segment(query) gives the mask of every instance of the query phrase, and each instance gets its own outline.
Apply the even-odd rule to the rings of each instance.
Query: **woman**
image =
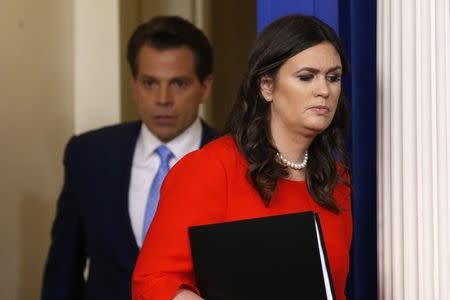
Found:
[[[169,173],[162,188],[158,211],[140,254],[133,276],[133,298],[138,299],[200,299],[195,283],[187,229],[191,226],[307,211],[316,211],[320,219],[332,277],[337,299],[345,299],[345,284],[349,266],[349,251],[352,233],[350,194],[346,152],[343,144],[348,115],[348,105],[341,89],[341,77],[348,68],[337,35],[330,27],[314,17],[294,15],[281,18],[270,25],[260,34],[250,54],[247,73],[242,83],[227,125],[227,135],[188,155],[177,164]]]

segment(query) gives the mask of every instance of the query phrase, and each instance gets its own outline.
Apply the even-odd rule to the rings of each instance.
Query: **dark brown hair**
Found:
[[[334,46],[340,57],[344,74],[348,69],[348,63],[344,56],[340,42],[334,30],[326,24],[315,17],[300,15],[292,15],[278,19],[263,30],[257,39],[250,53],[247,72],[242,81],[233,107],[226,125],[226,132],[230,133],[249,164],[248,175],[251,182],[268,206],[279,179],[288,176],[288,170],[275,159],[277,151],[273,143],[270,128],[270,103],[265,101],[260,91],[259,81],[264,76],[269,76],[274,79],[282,65],[290,58],[306,49],[326,41]],[[333,190],[338,181],[350,184],[345,178],[349,171],[348,164],[348,157],[345,147],[345,135],[349,118],[349,107],[346,96],[341,92],[334,118],[328,128],[315,137],[308,150],[309,156],[308,164],[306,168],[306,182],[310,193],[318,204],[334,212],[340,212],[333,198]]]
[[[193,51],[195,62],[195,68],[196,74],[201,83],[204,81],[208,75],[212,74],[213,68],[213,52],[209,41],[202,31],[186,20],[177,16],[160,16],[153,18],[137,27],[130,39],[128,45],[127,58],[133,77],[136,77],[138,73],[138,66],[137,59],[139,52],[144,45],[150,46],[160,50],[164,50],[177,48],[185,46],[189,47]]]

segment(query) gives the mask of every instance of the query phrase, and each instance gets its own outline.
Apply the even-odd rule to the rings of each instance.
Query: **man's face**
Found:
[[[198,115],[199,105],[210,96],[212,81],[211,77],[206,78],[204,82],[200,82],[195,72],[195,64],[194,55],[191,49],[187,47],[159,50],[146,45],[141,48],[137,58],[138,70],[136,77],[132,79],[132,88],[140,117],[149,130],[163,142],[168,142],[180,134],[195,121]]]

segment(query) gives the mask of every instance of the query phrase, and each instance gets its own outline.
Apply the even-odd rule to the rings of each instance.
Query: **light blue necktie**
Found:
[[[153,180],[149,193],[144,217],[144,222],[142,236],[142,240],[144,241],[146,234],[155,214],[159,199],[161,185],[170,167],[169,162],[173,155],[171,151],[164,145],[160,145],[155,151],[158,155],[160,159],[160,165]]]

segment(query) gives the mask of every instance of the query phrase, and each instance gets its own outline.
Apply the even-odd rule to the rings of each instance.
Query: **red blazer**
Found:
[[[305,181],[280,180],[268,208],[263,202],[256,191],[247,179],[246,174],[248,165],[230,136],[225,136],[186,156],[173,167],[167,176],[161,190],[161,196],[157,212],[138,259],[133,276],[132,289],[133,299],[172,299],[180,287],[185,287],[197,292],[192,263],[187,229],[191,226],[306,211],[314,211],[319,214],[337,299],[345,299],[344,290],[349,267],[349,253],[352,234],[352,222],[349,189],[342,184],[338,185],[334,193],[335,199],[342,212],[336,214],[317,205],[308,192]]]

